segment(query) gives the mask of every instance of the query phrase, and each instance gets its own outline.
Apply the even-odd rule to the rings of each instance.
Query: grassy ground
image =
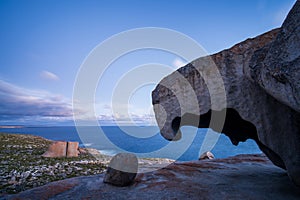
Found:
[[[63,179],[77,176],[98,174],[103,172],[105,170],[107,162],[101,162],[98,154],[98,159],[89,153],[79,155],[79,157],[73,158],[45,158],[41,157],[51,143],[51,141],[38,136],[15,134],[10,134],[0,133],[0,195],[13,193],[17,193],[24,190],[43,185],[50,182]],[[102,161],[109,160],[104,155]]]

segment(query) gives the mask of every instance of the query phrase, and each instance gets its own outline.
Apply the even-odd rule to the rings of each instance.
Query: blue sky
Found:
[[[0,92],[0,124],[53,125],[70,124],[72,120],[72,99],[73,85],[80,66],[91,50],[100,43],[112,35],[134,28],[149,27],[159,27],[172,29],[183,33],[192,38],[202,45],[208,53],[218,52],[250,37],[254,37],[267,31],[280,26],[295,0],[253,0],[249,1],[233,0],[221,1],[207,0],[187,0],[183,1],[159,0],[155,1],[151,0],[133,0],[71,1],[48,0],[38,1],[0,0]],[[112,120],[110,109],[109,95],[116,81],[122,74],[140,64],[152,62],[162,63],[176,69],[182,62],[173,55],[156,51],[143,51],[128,56],[115,63],[109,72],[110,74],[99,83],[103,85],[96,93],[97,114],[101,120]],[[150,93],[154,86],[148,86],[136,92],[130,100],[131,104],[129,112],[133,113],[132,117],[139,121],[148,120],[151,116],[151,99]]]

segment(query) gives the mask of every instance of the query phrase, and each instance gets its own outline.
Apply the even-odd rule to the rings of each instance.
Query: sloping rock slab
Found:
[[[273,199],[300,199],[300,193],[299,188],[292,184],[284,170],[274,166],[264,155],[240,155],[231,158],[199,161],[174,163],[162,169],[149,173],[143,173],[138,175],[133,185],[121,188],[103,183],[103,175],[73,178],[55,182],[14,195],[6,197],[4,199],[32,199],[32,197],[39,199]]]

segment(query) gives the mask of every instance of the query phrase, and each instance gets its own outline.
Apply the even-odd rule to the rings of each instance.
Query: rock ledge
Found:
[[[100,175],[84,177],[80,177],[68,179],[51,183],[41,187],[32,189],[15,195],[9,196],[5,199],[29,199],[33,196],[38,199],[66,199],[75,197],[79,199],[177,199],[274,199],[300,199],[300,190],[291,183],[285,171],[275,166],[263,155],[240,155],[224,159],[207,160],[199,161],[174,163],[162,169],[149,173],[144,173],[138,174],[134,184],[128,187],[121,188],[103,183],[104,174]]]

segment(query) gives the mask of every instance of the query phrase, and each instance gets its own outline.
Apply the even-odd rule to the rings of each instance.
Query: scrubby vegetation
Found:
[[[0,133],[0,195],[15,193],[46,184],[50,182],[67,178],[85,175],[92,175],[102,173],[105,169],[110,157],[99,155],[97,160],[91,153],[80,154],[79,157],[73,158],[44,158],[41,156],[47,149],[51,142],[51,141],[38,136],[15,134],[10,134]],[[87,148],[87,152],[91,152]]]

